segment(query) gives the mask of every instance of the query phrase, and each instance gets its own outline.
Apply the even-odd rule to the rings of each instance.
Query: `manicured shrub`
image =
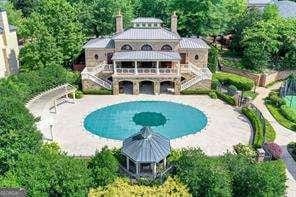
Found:
[[[296,110],[286,105],[281,105],[280,110],[280,111],[284,117],[293,122],[296,123]]]
[[[237,90],[236,86],[232,85],[230,85],[227,90],[229,95],[233,96],[234,95],[236,94],[238,89]]]
[[[221,84],[219,80],[214,78],[213,77],[211,84],[211,89],[215,90],[219,89],[218,88]]]
[[[118,175],[119,166],[119,162],[113,154],[113,152],[106,147],[104,147],[100,152],[96,152],[95,156],[90,160],[89,165],[90,170],[91,168],[92,175],[94,182],[94,186],[103,186],[107,185],[111,183],[115,180]]]
[[[209,57],[208,66],[211,72],[214,73],[215,73],[218,67],[218,55],[219,51],[218,48],[213,46],[209,51],[209,55],[208,55]]]
[[[210,94],[208,93],[212,90],[205,88],[197,88],[193,89],[188,89],[181,91],[181,94],[188,95],[197,95]]]
[[[279,96],[277,92],[271,92],[268,97],[267,100],[269,102],[274,105],[279,107],[286,104],[285,100],[280,97]]]
[[[235,74],[220,72],[218,72],[213,75],[213,78],[218,80],[222,83],[226,84],[227,85],[232,85],[236,86],[239,90],[247,91],[252,90],[253,86],[254,88],[254,83],[251,79],[241,76]]]
[[[217,97],[222,100],[231,105],[234,106],[236,105],[235,99],[233,97],[226,94],[222,93],[218,91],[216,91]]]
[[[282,149],[278,144],[271,142],[267,143],[266,142],[263,146],[265,151],[266,150],[269,153],[271,154],[273,159],[281,159],[283,154],[283,150]]]
[[[77,99],[81,99],[84,95],[82,91],[76,90],[75,93],[75,98]],[[73,95],[71,94],[69,94],[69,98],[73,98]]]
[[[86,94],[101,95],[110,95],[112,94],[112,90],[110,90],[103,88],[98,88],[96,89],[91,89],[83,90],[83,93]]]
[[[262,145],[264,141],[263,132],[263,126],[258,113],[257,113],[255,109],[251,109],[251,108],[244,107],[243,109],[242,107],[242,113],[248,118],[251,123],[253,129],[254,135],[253,139],[253,143],[252,143],[255,148],[260,148]]]
[[[209,91],[209,96],[213,99],[217,99],[217,95],[215,91],[211,91],[210,93]]]
[[[208,157],[199,149],[189,149],[187,150],[183,149],[182,154],[178,160],[174,162],[176,169],[176,174],[184,184],[185,183],[188,187],[193,196],[231,196],[232,191],[231,190],[231,177],[228,172],[226,168],[219,162]]]
[[[95,189],[91,189],[89,194],[88,197],[107,196],[161,196],[178,196],[187,197],[191,196],[186,186],[183,184],[175,177],[174,178],[168,177],[168,178],[163,184],[155,186],[146,186],[144,185],[131,183],[128,179],[118,178],[116,179],[114,183],[111,184],[106,187],[100,187]]]
[[[270,123],[270,121],[269,123],[266,119],[266,123],[265,127],[266,125],[266,129],[265,138],[267,139],[264,139],[268,142],[272,142],[274,141],[276,137],[276,133],[274,129]]]
[[[241,143],[238,144],[233,147],[236,153],[240,155],[244,156],[249,159],[253,164],[256,160],[257,154],[255,150],[254,150],[252,146],[248,145],[245,145]]]

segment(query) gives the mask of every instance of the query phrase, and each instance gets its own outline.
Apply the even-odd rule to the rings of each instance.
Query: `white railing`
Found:
[[[178,69],[164,68],[160,68],[159,71],[160,74],[170,75],[173,74],[178,74]]]
[[[137,73],[140,74],[145,74],[143,75],[148,74],[154,74],[152,75],[157,74],[157,69],[155,68],[137,68]]]
[[[133,68],[116,68],[116,74],[126,74],[130,75],[131,74],[135,74],[135,69]]]
[[[96,76],[89,73],[81,73],[82,79],[87,79],[92,81],[103,87],[107,89],[111,89],[112,87],[112,82],[108,81],[106,81]]]
[[[196,67],[196,66],[191,63],[189,63],[188,66],[192,73],[194,73],[195,77],[194,77],[188,81],[185,82],[181,84],[181,91],[186,89],[190,87],[203,80],[211,80],[212,76],[212,74],[208,68],[207,67],[201,68]]]

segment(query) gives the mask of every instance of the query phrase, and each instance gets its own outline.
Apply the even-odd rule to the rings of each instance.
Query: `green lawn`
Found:
[[[266,104],[266,106],[269,111],[272,115],[277,121],[279,123],[283,126],[291,130],[296,131],[296,124],[292,122],[287,119],[280,113],[280,109],[271,104]]]
[[[258,93],[251,90],[252,91],[246,91],[244,92],[244,96],[247,97],[251,98],[253,100],[257,97]]]

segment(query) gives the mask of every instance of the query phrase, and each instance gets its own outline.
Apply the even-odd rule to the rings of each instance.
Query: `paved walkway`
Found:
[[[296,197],[296,163],[288,152],[287,149],[287,144],[292,141],[296,141],[296,132],[290,130],[284,127],[277,122],[269,112],[265,105],[264,106],[264,101],[263,99],[267,97],[270,91],[274,89],[278,89],[280,87],[280,83],[277,83],[271,87],[267,89],[267,88],[260,87],[256,90],[259,94],[255,100],[254,99],[253,103],[262,113],[265,118],[269,121],[276,131],[276,137],[275,142],[280,145],[283,149],[284,151],[283,160],[285,161],[287,168],[287,178],[288,176],[287,184],[288,188],[287,189],[287,196]]]
[[[251,137],[251,127],[247,119],[234,108],[226,104],[219,100],[215,100],[211,99],[207,96],[188,96],[166,95],[108,95],[102,96],[88,95],[81,99],[77,100],[75,104],[68,103],[58,106],[58,114],[47,114],[54,117],[56,123],[53,127],[53,140],[59,144],[64,151],[71,155],[93,155],[96,150],[100,150],[103,146],[114,147],[122,147],[122,141],[103,138],[99,136],[92,134],[84,129],[84,118],[91,112],[103,107],[114,104],[123,102],[141,100],[160,100],[186,104],[197,108],[204,112],[208,119],[208,125],[200,132],[172,140],[171,141],[172,148],[199,147],[208,155],[220,155],[226,152],[233,150],[233,145],[240,143],[248,144]],[[39,128],[46,138],[51,138],[47,128]]]

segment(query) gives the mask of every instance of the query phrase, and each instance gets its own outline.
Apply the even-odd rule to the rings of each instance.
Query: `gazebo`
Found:
[[[131,175],[135,177],[148,176],[153,176],[154,179],[161,170],[156,169],[159,168],[165,170],[167,169],[166,164],[166,159],[170,152],[171,147],[170,146],[170,140],[167,138],[155,132],[149,127],[143,127],[139,132],[124,140],[123,144],[122,153],[126,158],[126,163],[125,170]]]
[[[291,108],[294,102],[293,98],[294,99],[296,95],[296,74],[291,74],[287,79],[281,88],[280,92],[282,97],[284,98],[286,97],[290,104],[290,106]]]

